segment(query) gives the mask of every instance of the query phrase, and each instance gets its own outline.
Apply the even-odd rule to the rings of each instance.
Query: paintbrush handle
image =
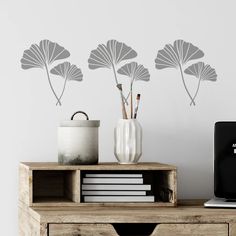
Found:
[[[122,84],[117,84],[117,88],[119,89],[121,98],[122,111],[123,119],[128,119],[126,110],[125,105],[124,96],[123,95],[122,88]]]
[[[121,91],[120,92],[121,97],[122,109],[123,119],[128,119],[125,107],[123,95]]]
[[[136,105],[134,115],[134,119],[138,118],[137,117],[137,114],[139,106],[140,100],[140,94],[138,94],[136,100]]]
[[[133,93],[131,89],[130,102],[130,118],[133,119]]]
[[[134,119],[138,118],[137,117],[137,111],[135,109]]]
[[[137,117],[137,114],[139,105],[139,101],[137,101],[137,104],[135,108],[134,119],[138,118]]]

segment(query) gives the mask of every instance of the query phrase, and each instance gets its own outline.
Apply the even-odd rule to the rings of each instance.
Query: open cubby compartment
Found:
[[[151,189],[150,191],[146,191],[146,195],[154,195],[155,202],[153,203],[147,202],[149,203],[137,202],[134,204],[142,204],[146,205],[149,204],[153,204],[161,206],[175,206],[176,204],[176,170],[81,170],[81,176],[80,174],[81,180],[80,197],[82,205],[83,204],[100,204],[98,203],[86,203],[84,202],[84,198],[82,194],[82,190],[83,178],[86,177],[86,174],[138,174],[142,174],[143,180],[143,184],[147,184],[151,185]],[[129,203],[109,203],[105,202],[107,203],[101,203],[105,205],[114,204],[118,205],[127,204],[131,204]]]
[[[57,163],[44,163],[33,162],[29,163],[21,163],[19,171],[19,181],[21,187],[19,191],[19,200],[30,206],[91,206],[131,206],[176,206],[177,202],[177,180],[176,176],[177,170],[175,166],[158,163],[139,163],[135,165],[121,165],[117,163],[100,163],[97,165],[80,165],[74,166],[68,165],[60,165]],[[82,192],[83,177],[84,177],[86,173],[128,173],[139,173],[143,174],[144,184],[151,184],[151,191],[146,194],[148,195],[154,195],[155,202],[107,202],[85,203],[83,199]]]
[[[76,202],[76,195],[78,187],[75,185],[77,177],[76,174],[76,170],[33,170],[32,175],[32,203],[34,204],[55,203],[59,203],[63,204]]]

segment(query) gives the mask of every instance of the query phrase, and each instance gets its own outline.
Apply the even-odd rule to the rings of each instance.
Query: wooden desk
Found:
[[[113,207],[89,207],[85,206],[75,207],[26,207],[23,203],[19,203],[20,236],[47,236],[72,236],[76,235],[85,236],[102,236],[133,235],[170,236],[185,236],[189,235],[194,236],[236,236],[236,209],[215,209],[203,208],[203,200],[180,201],[177,207]],[[140,233],[134,232],[136,230]]]
[[[209,209],[203,208],[203,201],[199,200],[177,202],[177,167],[159,163],[140,163],[136,165],[120,165],[116,163],[99,163],[98,165],[80,166],[63,166],[56,163],[21,163],[19,173],[19,236],[111,236],[123,235],[144,236],[142,235],[160,236],[236,236],[236,210],[232,209]],[[83,199],[81,192],[81,187],[83,180],[83,176],[88,173],[106,173],[142,173],[144,181],[150,183],[152,187],[152,193],[155,197],[155,201],[151,203],[86,203]],[[164,196],[161,194],[163,189],[168,189],[171,194]]]

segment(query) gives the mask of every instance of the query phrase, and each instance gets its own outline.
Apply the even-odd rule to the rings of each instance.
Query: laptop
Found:
[[[215,123],[214,136],[214,193],[215,197],[204,204],[205,207],[235,208],[236,208],[236,121],[221,121]]]
[[[236,208],[236,200],[229,200],[222,198],[216,198],[216,197],[204,203],[204,207],[215,208]]]

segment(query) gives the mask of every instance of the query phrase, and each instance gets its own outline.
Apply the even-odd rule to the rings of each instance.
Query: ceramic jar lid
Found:
[[[100,125],[100,120],[89,120],[89,118],[87,114],[85,112],[81,111],[78,111],[76,112],[72,115],[71,120],[67,120],[60,122],[60,127],[99,127]],[[86,120],[74,120],[75,115],[77,115],[78,114],[83,114],[86,118]]]

